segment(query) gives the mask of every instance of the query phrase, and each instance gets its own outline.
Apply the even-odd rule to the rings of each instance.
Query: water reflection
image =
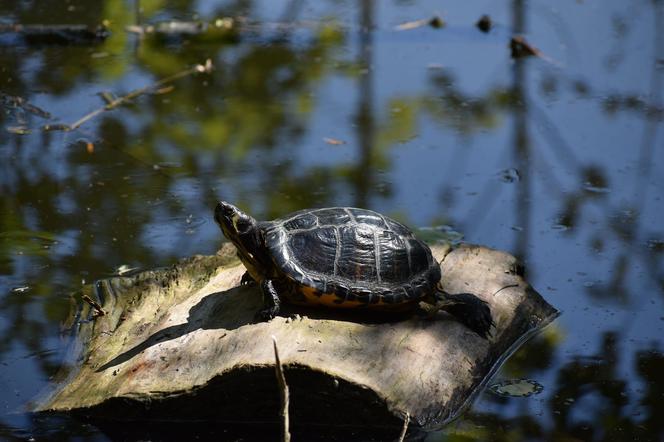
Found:
[[[617,335],[610,332],[603,334],[600,348],[593,354],[572,356],[567,363],[560,367],[554,384],[550,386],[552,392],[548,400],[527,399],[530,405],[518,409],[515,415],[506,418],[497,413],[470,413],[464,422],[457,424],[456,432],[467,435],[478,440],[494,440],[498,441],[539,439],[550,440],[660,440],[664,432],[661,418],[663,411],[661,402],[652,399],[662,394],[661,370],[664,366],[664,357],[658,347],[636,352],[635,373],[640,385],[637,392],[641,399],[636,404],[630,401],[631,394],[636,392],[629,387],[636,379],[626,379],[620,375],[621,354]],[[494,401],[507,405],[523,399],[508,399],[495,397]],[[536,416],[529,414],[533,407],[542,411]],[[550,422],[550,426],[543,423]]]
[[[531,282],[565,312],[556,330],[533,341],[510,360],[501,377],[533,377],[546,386],[543,394],[522,401],[485,395],[473,412],[440,437],[461,432],[480,440],[573,437],[585,440],[617,438],[661,439],[664,413],[656,398],[662,395],[661,313],[664,285],[661,179],[662,63],[662,2],[640,2],[634,11],[615,1],[596,11],[586,4],[564,5],[557,11],[518,0],[495,3],[486,12],[469,5],[450,5],[445,28],[393,32],[394,24],[429,16],[439,7],[432,2],[197,2],[78,2],[4,2],[0,14],[4,22],[109,24],[112,33],[105,42],[90,46],[13,44],[0,39],[0,299],[0,385],[4,409],[19,408],[54,375],[62,358],[59,322],[67,316],[71,291],[122,266],[150,268],[196,253],[212,253],[220,243],[210,211],[218,197],[228,199],[266,220],[305,207],[345,204],[380,210],[416,226],[449,225],[470,240],[509,250],[526,262]],[[70,123],[103,104],[97,93],[108,91],[118,96],[211,58],[216,68],[211,74],[191,76],[115,110],[104,113],[75,132],[41,132],[45,123]],[[224,38],[139,38],[123,28],[170,19],[211,21],[220,17],[244,17],[253,25]],[[508,41],[512,33],[523,33],[555,63],[536,58],[509,59]],[[23,436],[33,424],[7,417],[0,434]],[[486,35],[474,28],[475,21],[488,11],[496,26]],[[95,430],[78,428],[81,437],[99,437]],[[347,141],[337,146],[323,142],[330,137]],[[49,115],[16,102],[17,96]]]

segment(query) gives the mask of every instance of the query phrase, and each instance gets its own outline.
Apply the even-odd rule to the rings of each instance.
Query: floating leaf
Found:
[[[544,387],[536,381],[529,379],[512,379],[510,380],[504,380],[493,384],[489,386],[489,390],[497,395],[509,397],[527,397],[532,395],[541,393]]]
[[[536,48],[526,41],[526,39],[522,36],[513,36],[510,41],[511,57],[516,59],[531,56],[541,56],[541,52]]]
[[[323,138],[323,141],[331,145],[342,145],[347,143],[345,141],[333,138],[331,138],[325,137],[327,138]]]

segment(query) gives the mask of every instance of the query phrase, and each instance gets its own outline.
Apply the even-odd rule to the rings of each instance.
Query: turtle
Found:
[[[488,338],[493,323],[489,306],[485,301],[470,293],[449,294],[440,289],[441,271],[427,244],[415,237],[412,231],[402,224],[386,216],[371,210],[349,207],[318,208],[301,210],[272,221],[258,221],[232,204],[222,201],[216,205],[214,217],[226,238],[234,244],[239,258],[247,269],[242,279],[243,283],[255,282],[260,285],[265,306],[256,314],[259,320],[269,321],[278,313],[282,301],[293,304],[341,308],[363,308],[386,311],[402,311],[417,306],[421,300],[448,312],[481,337]]]

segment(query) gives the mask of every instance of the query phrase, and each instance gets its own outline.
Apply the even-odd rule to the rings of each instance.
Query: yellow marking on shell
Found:
[[[341,299],[334,294],[329,293],[325,293],[321,295],[317,294],[317,290],[311,287],[300,286],[296,289],[304,296],[304,299],[289,299],[290,302],[295,304],[312,306],[321,305],[336,308],[349,308],[362,306],[363,303],[356,301],[343,301],[342,303],[334,302]]]
[[[304,296],[304,300],[288,299],[293,304],[313,306],[324,306],[334,308],[367,308],[372,310],[391,311],[396,312],[405,311],[413,307],[414,302],[410,301],[397,304],[393,304],[385,303],[382,298],[376,303],[367,304],[363,302],[355,300],[351,301],[344,301],[338,304],[339,297],[332,293],[325,293],[321,295],[317,294],[317,290],[311,287],[306,287],[302,286],[297,289]]]

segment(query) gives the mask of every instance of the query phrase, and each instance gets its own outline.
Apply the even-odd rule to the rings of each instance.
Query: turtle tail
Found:
[[[454,316],[461,322],[480,336],[486,339],[491,335],[490,329],[494,324],[489,306],[486,302],[474,295],[469,293],[451,294],[443,292],[438,292],[437,297],[439,302],[437,304],[440,309],[444,310]]]

